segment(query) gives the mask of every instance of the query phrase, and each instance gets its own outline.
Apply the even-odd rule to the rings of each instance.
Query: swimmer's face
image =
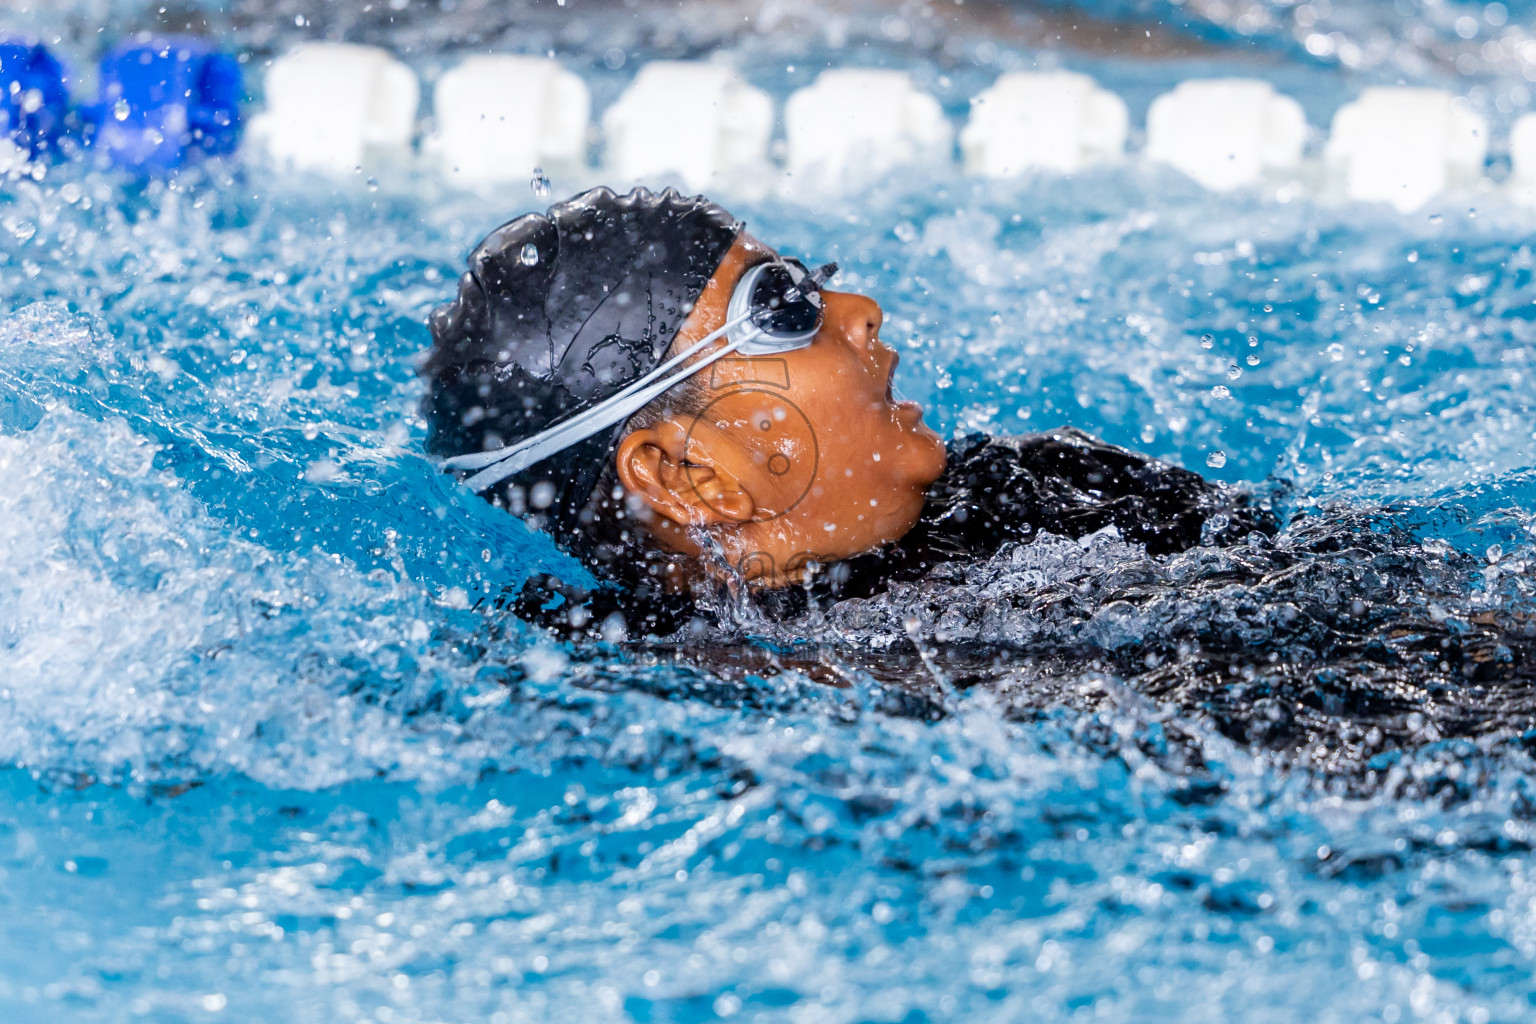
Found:
[[[924,424],[918,403],[895,401],[889,388],[899,356],[878,338],[883,315],[877,303],[862,295],[823,290],[823,324],[810,346],[771,356],[727,357],[695,376],[694,409],[671,411],[662,421],[627,434],[616,453],[618,475],[657,540],[672,551],[698,553],[697,530],[702,529],[746,579],[782,586],[801,578],[807,561],[832,562],[877,548],[904,535],[917,522],[926,489],[943,471],[946,451],[939,436]],[[679,352],[724,323],[731,292],[746,270],[775,256],[771,249],[745,235],[738,240],[708,284],[672,346]]]

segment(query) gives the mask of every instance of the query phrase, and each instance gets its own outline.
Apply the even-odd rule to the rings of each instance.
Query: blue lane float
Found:
[[[39,42],[21,39],[0,39],[0,135],[34,158],[56,148],[68,124],[69,98],[63,65]]]
[[[238,61],[196,36],[140,38],[117,45],[101,59],[98,102],[86,110],[90,144],[104,162],[127,169],[147,171],[169,171],[201,158],[234,152],[240,142],[242,78]]]

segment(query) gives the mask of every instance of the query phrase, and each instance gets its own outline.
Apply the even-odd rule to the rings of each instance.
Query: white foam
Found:
[[[1464,100],[1444,91],[1424,88],[1380,87],[1366,89],[1356,101],[1342,106],[1334,116],[1325,157],[1334,186],[1353,200],[1388,202],[1404,213],[1418,208],[1443,191],[1475,182],[1482,173],[1487,147],[1487,131],[1483,119],[1469,108]]]
[[[966,172],[989,177],[1011,177],[1035,168],[1070,174],[1092,164],[1118,158],[1123,154],[1129,122],[1125,104],[1118,96],[1099,87],[1090,76],[1069,72],[1047,73],[1009,72],[972,99],[971,115],[959,138]]]
[[[768,143],[775,119],[771,97],[743,81],[733,70],[723,65],[693,62],[657,61],[644,66],[628,90],[603,114],[607,168],[626,180],[675,172],[690,188],[705,188],[727,173],[748,173],[766,167]]]
[[[788,170],[796,179],[822,185],[855,184],[870,180],[903,165],[943,163],[951,159],[953,132],[937,100],[916,88],[907,73],[893,70],[839,69],[824,71],[812,85],[794,93],[787,102],[785,111]]]
[[[376,159],[408,151],[414,135],[420,88],[415,72],[380,48],[347,44],[304,43],[273,62],[266,78],[266,110],[252,123],[252,135],[263,141],[272,158],[297,168],[337,173],[350,173]]]
[[[1268,82],[1248,79],[1208,79],[1187,81],[1155,99],[1148,112],[1146,157],[1176,168],[1209,189],[1223,191],[1256,184],[1272,173],[1294,169],[1300,164],[1307,136],[1306,119],[1298,102],[1275,91]]]
[[[0,176],[11,176],[25,173],[31,166],[30,156],[28,152],[8,138],[0,138]]]
[[[589,90],[583,80],[552,59],[511,55],[471,56],[440,77],[434,89],[435,133],[427,144],[449,176],[467,183],[497,183],[529,179],[535,167],[566,170],[580,167],[585,161],[591,105]]]

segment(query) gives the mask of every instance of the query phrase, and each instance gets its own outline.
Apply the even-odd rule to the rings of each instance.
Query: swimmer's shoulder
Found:
[[[1028,475],[1038,480],[1066,478],[1088,485],[1111,482],[1110,477],[1119,478],[1122,487],[1146,482],[1132,479],[1150,471],[1155,474],[1169,471],[1199,479],[1197,475],[1151,457],[1107,442],[1075,427],[1064,426],[1037,433],[1002,435],[972,434],[958,438],[948,444],[951,466],[970,475],[983,466],[991,466],[994,476],[1001,466],[1010,466],[1016,474]]]
[[[988,481],[985,490],[1007,492],[990,496],[1021,512],[1028,505],[1038,525],[1059,530],[1072,522],[1085,529],[1113,521],[1126,536],[1144,543],[1155,553],[1183,550],[1198,543],[1208,534],[1217,544],[1243,538],[1253,531],[1274,535],[1279,525],[1269,511],[1254,507],[1246,490],[1210,480],[1186,468],[1104,441],[1074,427],[1061,427],[1044,432],[1019,435],[967,435],[951,443],[952,465],[945,469],[953,492],[957,481],[971,482],[967,498],[977,498],[976,481]],[[1214,533],[1205,529],[1208,519],[1222,525]]]

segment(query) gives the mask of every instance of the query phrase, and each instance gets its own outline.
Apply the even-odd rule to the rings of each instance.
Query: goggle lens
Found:
[[[808,276],[805,266],[794,259],[765,265],[751,293],[752,324],[767,335],[797,335],[815,331],[820,323],[822,312],[820,295],[813,287],[802,293],[795,289]]]

